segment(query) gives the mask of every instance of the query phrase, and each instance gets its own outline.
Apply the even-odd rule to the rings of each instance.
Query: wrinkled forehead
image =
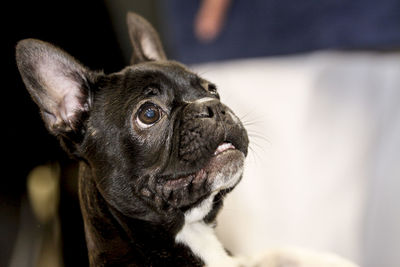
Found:
[[[126,84],[132,83],[130,86],[142,86],[143,88],[147,86],[154,86],[159,88],[163,93],[167,94],[176,99],[179,99],[183,101],[190,102],[207,95],[207,85],[209,82],[192,72],[185,66],[175,61],[158,61],[156,62],[147,62],[127,67],[121,72],[126,80]]]

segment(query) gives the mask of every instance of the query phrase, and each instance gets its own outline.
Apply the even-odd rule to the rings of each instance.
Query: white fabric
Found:
[[[225,206],[219,217],[217,231],[224,244],[235,253],[244,254],[258,252],[270,247],[285,246],[297,246],[333,252],[351,259],[364,266],[400,267],[400,171],[400,90],[400,53],[380,53],[320,52],[297,56],[235,61],[192,66],[197,73],[217,84],[223,102],[229,105],[245,124],[250,136],[251,143],[243,180],[225,201]]]

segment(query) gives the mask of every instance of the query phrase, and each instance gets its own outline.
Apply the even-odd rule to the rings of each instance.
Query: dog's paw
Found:
[[[257,256],[249,258],[245,266],[248,267],[358,267],[357,265],[349,261],[334,254],[309,250],[301,249],[283,248],[281,249],[276,249],[268,251]]]

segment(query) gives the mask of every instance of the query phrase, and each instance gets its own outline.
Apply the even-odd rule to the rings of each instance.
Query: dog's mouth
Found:
[[[223,143],[217,147],[217,148],[214,153],[214,156],[216,156],[220,154],[229,150],[236,149],[234,145],[231,143],[229,142],[225,142]]]
[[[164,199],[175,206],[180,207],[192,204],[210,193],[232,188],[238,183],[241,177],[245,155],[242,151],[238,150],[231,142],[224,142],[217,147],[209,161],[199,170],[191,174],[171,179],[166,180],[159,185],[162,189],[162,194]]]
[[[220,144],[215,151],[214,150],[213,156],[209,162],[202,168],[198,171],[189,175],[187,175],[180,177],[168,180],[164,185],[164,186],[176,188],[177,187],[184,187],[188,185],[192,182],[196,183],[202,181],[206,178],[209,167],[213,165],[212,163],[214,162],[216,157],[218,157],[224,153],[231,150],[236,150],[235,146],[232,144],[228,142],[223,142],[225,143]]]

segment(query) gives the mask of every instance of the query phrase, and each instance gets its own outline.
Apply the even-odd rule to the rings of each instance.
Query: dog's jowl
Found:
[[[127,18],[133,50],[132,64],[119,72],[110,74],[91,71],[65,52],[46,42],[30,39],[20,41],[17,46],[17,64],[24,82],[33,99],[38,105],[47,129],[60,140],[62,146],[70,155],[80,161],[80,199],[91,266],[211,266],[235,265],[235,260],[228,255],[213,233],[215,219],[224,195],[234,188],[241,178],[248,145],[248,139],[245,129],[233,112],[220,101],[215,85],[193,73],[180,63],[167,60],[155,31],[146,20],[130,12]]]

